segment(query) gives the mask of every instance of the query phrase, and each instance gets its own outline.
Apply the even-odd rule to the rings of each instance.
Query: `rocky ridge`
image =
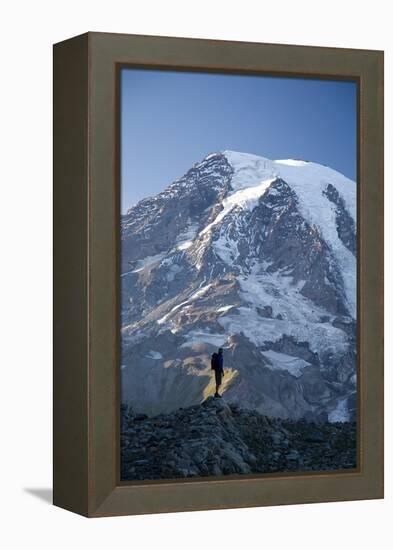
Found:
[[[224,399],[210,397],[201,404],[182,409],[170,414],[161,414],[154,417],[134,413],[123,405],[121,420],[121,480],[168,479],[213,476],[270,473],[324,471],[356,468],[356,426],[355,422],[335,423],[316,423],[303,420],[294,421],[267,417],[254,410],[241,409],[237,404],[229,403]]]

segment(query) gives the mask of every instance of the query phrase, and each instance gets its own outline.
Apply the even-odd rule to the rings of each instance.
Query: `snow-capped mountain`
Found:
[[[285,418],[318,418],[340,421],[354,418],[356,399],[356,184],[334,170],[315,163],[296,160],[271,160],[250,154],[226,151],[210,154],[157,196],[142,200],[121,218],[122,265],[122,333],[121,376],[123,401],[131,404],[135,410],[149,414],[168,412],[203,401],[214,390],[209,356],[219,346],[223,346],[226,372],[222,390],[230,400],[267,415]]]

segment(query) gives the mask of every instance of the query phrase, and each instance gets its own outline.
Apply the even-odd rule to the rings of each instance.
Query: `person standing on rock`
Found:
[[[218,353],[214,352],[211,359],[211,368],[215,371],[215,375],[216,389],[214,396],[220,398],[222,397],[218,392],[220,386],[222,382],[222,377],[224,376],[223,359],[223,349],[219,347]]]

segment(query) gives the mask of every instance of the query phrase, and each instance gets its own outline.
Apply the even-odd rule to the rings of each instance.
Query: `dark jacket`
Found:
[[[223,372],[223,356],[222,352],[221,354],[219,353],[217,357],[217,367],[219,371]]]
[[[219,354],[215,352],[212,356],[211,361],[211,368],[217,373],[223,373],[223,358],[222,354]]]

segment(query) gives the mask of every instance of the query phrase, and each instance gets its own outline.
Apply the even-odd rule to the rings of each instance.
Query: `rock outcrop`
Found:
[[[268,473],[324,471],[356,468],[356,424],[352,422],[340,423],[314,423],[303,420],[295,421],[267,417],[254,410],[241,409],[238,405],[229,403],[224,399],[210,397],[201,404],[179,410],[171,414],[149,417],[144,414],[135,414],[123,406],[121,428],[121,480],[173,479],[180,478]]]

